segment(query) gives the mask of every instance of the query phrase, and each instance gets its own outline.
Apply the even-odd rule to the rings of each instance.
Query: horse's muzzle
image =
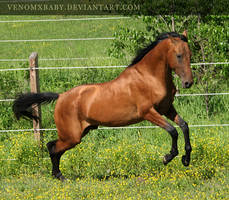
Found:
[[[193,81],[184,81],[186,82],[182,82],[183,89],[184,88],[189,88],[193,85]]]

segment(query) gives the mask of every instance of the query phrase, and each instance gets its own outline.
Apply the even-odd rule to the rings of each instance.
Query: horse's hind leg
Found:
[[[61,172],[59,168],[60,160],[61,156],[63,155],[66,150],[73,148],[76,144],[80,143],[80,141],[78,142],[71,142],[63,141],[59,139],[58,140],[52,141],[48,143],[47,142],[47,147],[49,151],[50,159],[51,157],[52,167],[52,175],[56,178],[61,179],[59,180],[63,180],[65,179]]]
[[[69,115],[66,115],[60,120],[56,118],[55,117],[55,121],[58,132],[58,140],[52,141],[47,144],[47,148],[48,148],[52,164],[52,175],[57,178],[61,180],[65,179],[64,178],[59,168],[60,160],[61,156],[65,153],[64,152],[74,147],[81,142],[81,140],[83,132],[82,126],[79,120],[75,118],[70,117]]]
[[[47,144],[47,148],[48,148],[52,164],[52,175],[56,178],[63,180],[65,179],[61,172],[59,168],[60,160],[61,156],[65,153],[64,152],[74,147],[81,142],[81,138],[87,134],[90,130],[99,128],[96,126],[86,124],[82,125],[79,121],[72,120],[68,119],[70,120],[65,121],[65,126],[60,129],[59,127],[58,131],[59,139],[54,141],[52,141]],[[58,123],[56,123],[57,127],[57,128],[61,125]]]
[[[162,117],[156,110],[152,109],[144,116],[144,120],[145,119],[163,128],[171,135],[172,139],[172,145],[170,153],[165,155],[163,161],[163,162],[165,165],[169,163],[174,157],[178,155],[178,150],[177,146],[178,134],[177,130]]]
[[[61,157],[64,152],[64,151],[59,152],[55,152],[55,149],[56,143],[59,141],[57,140],[53,141],[49,142],[48,141],[47,146],[51,160],[52,164],[52,175],[57,178],[61,180],[64,180],[65,179],[61,172],[59,168],[60,160]]]

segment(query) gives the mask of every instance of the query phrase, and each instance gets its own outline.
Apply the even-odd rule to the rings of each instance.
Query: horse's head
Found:
[[[191,52],[188,45],[187,40],[187,33],[185,30],[181,36],[182,37],[169,37],[170,42],[169,43],[168,59],[168,63],[170,68],[175,71],[175,72],[181,79],[183,88],[189,88],[192,86],[193,82],[193,78],[191,69],[190,64]]]

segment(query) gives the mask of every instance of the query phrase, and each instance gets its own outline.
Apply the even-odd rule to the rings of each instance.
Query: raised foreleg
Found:
[[[169,110],[167,114],[166,115],[169,119],[173,121],[181,128],[184,135],[185,143],[185,149],[186,153],[183,157],[182,155],[182,162],[184,166],[188,166],[190,162],[190,158],[192,149],[190,141],[189,132],[189,128],[187,122],[184,121],[178,114],[175,109],[173,105],[172,105]]]
[[[166,121],[155,109],[151,108],[149,112],[144,116],[144,120],[145,119],[159,126],[164,129],[169,133],[172,138],[172,145],[170,153],[165,155],[163,161],[163,162],[165,165],[169,163],[174,157],[178,155],[177,141],[178,137],[178,133],[174,126],[173,126]]]

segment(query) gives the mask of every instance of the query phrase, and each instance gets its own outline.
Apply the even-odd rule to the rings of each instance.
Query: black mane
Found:
[[[165,32],[167,33],[163,33],[158,36],[154,42],[152,42],[147,46],[142,49],[139,50],[136,57],[133,59],[131,63],[128,67],[132,66],[137,63],[151,50],[159,43],[163,40],[169,37],[178,37],[185,42],[188,42],[187,38],[183,35],[181,35],[175,32]]]

